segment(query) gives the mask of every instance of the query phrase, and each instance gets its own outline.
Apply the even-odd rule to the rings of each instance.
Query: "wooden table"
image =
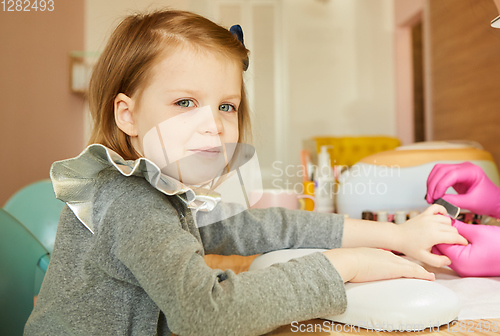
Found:
[[[477,335],[486,336],[500,335],[500,319],[490,319],[453,321],[449,324],[434,328],[434,330],[428,329],[415,332],[411,331],[395,332],[379,332],[372,330],[348,326],[341,323],[336,323],[320,319],[314,319],[306,321],[295,323],[281,327],[265,335],[266,336],[275,336],[312,335],[325,336],[334,335],[338,336],[369,335],[398,335],[396,336],[413,335],[417,336],[424,335],[463,336],[473,336]]]

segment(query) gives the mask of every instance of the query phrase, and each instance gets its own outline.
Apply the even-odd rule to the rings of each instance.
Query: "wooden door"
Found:
[[[500,161],[500,29],[490,28],[490,22],[498,13],[492,0],[441,0],[427,2],[430,24],[430,91],[431,95],[430,100],[432,115],[431,128],[433,140],[449,140],[462,139],[476,141],[492,154],[499,165]]]

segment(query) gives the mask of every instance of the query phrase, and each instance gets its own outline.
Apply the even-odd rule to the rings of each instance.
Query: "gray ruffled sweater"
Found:
[[[259,335],[284,324],[324,316],[342,314],[346,307],[346,296],[343,281],[334,267],[322,253],[315,253],[264,269],[236,274],[230,270],[224,271],[209,268],[204,261],[204,253],[227,255],[254,255],[280,249],[297,248],[336,248],[342,246],[343,216],[279,208],[247,210],[227,219],[198,228],[190,211],[180,199],[183,195],[166,196],[141,177],[133,176],[125,177],[114,169],[105,169],[97,175],[91,216],[95,226],[93,235],[66,206],[62,211],[51,261],[35,307],[25,327],[25,335],[169,335],[173,333],[180,335]],[[214,211],[224,212],[231,205],[219,203]]]

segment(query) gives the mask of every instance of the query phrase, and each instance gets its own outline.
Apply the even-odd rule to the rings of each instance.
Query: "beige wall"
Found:
[[[294,164],[299,164],[298,152],[301,146],[301,139],[317,135],[347,136],[352,135],[395,135],[394,97],[393,12],[393,0],[338,0],[326,1],[304,0],[284,1],[285,19],[284,21],[287,47],[289,88],[290,130],[292,134],[290,141],[294,155]]]
[[[84,0],[55,1],[55,10],[51,12],[0,12],[0,122],[1,126],[0,139],[0,207],[18,189],[30,183],[49,177],[49,168],[54,161],[76,156],[83,149],[83,100],[70,92],[68,84],[69,78],[69,66],[68,55],[71,50],[83,50]]]
[[[256,47],[251,52],[251,63],[248,74],[259,87],[252,90],[251,84],[248,88],[260,100],[254,102],[254,107],[270,107],[270,115],[265,118],[261,115],[254,123],[256,137],[255,142],[264,176],[265,187],[270,187],[270,176],[277,172],[271,168],[271,163],[282,158],[284,163],[280,167],[300,164],[299,152],[302,147],[302,139],[318,135],[348,136],[353,135],[396,135],[394,98],[393,0],[280,0],[279,5],[281,22],[274,22],[275,29],[280,29],[282,40],[276,41],[283,49],[275,51],[281,56],[279,61],[284,68],[280,78],[282,87],[276,88],[271,75],[267,82],[258,78],[260,72],[254,67],[263,62],[254,57],[275,57],[262,53],[256,40],[252,42],[252,35],[261,37],[268,34],[272,42],[269,18],[259,24],[259,18],[254,18],[253,30],[242,23],[248,45]],[[86,50],[101,50],[112,29],[124,15],[136,11],[164,6],[195,11],[214,20],[217,2],[210,0],[164,0],[155,2],[128,0],[124,1],[114,0],[104,1],[86,0]],[[275,98],[260,94],[266,90],[283,93],[284,116],[278,115],[275,108]],[[273,120],[287,125],[282,135],[278,134],[283,143],[274,143],[275,134],[280,132],[279,125],[273,124]],[[290,180],[294,183],[301,180],[294,173]],[[235,5],[252,2],[234,0]],[[267,119],[272,120],[266,125],[262,124]],[[278,148],[283,153],[275,153]],[[259,111],[254,111],[255,115],[259,115]]]
[[[2,124],[8,125],[2,135],[2,162],[13,162],[3,168],[0,205],[19,188],[31,182],[47,177],[52,162],[77,155],[85,145],[90,128],[85,101],[68,91],[68,52],[72,50],[100,51],[109,35],[122,16],[137,10],[145,10],[162,6],[192,10],[211,18],[214,3],[207,0],[164,0],[155,2],[131,0],[77,0],[67,4],[60,2],[53,13],[0,13],[0,42],[9,48],[0,54],[2,114]],[[283,148],[286,165],[298,165],[302,139],[310,136],[329,134],[338,136],[372,134],[395,135],[393,48],[393,0],[281,0],[283,48],[281,52],[285,66],[284,97],[286,103],[287,129]]]
[[[289,165],[299,167],[301,163],[299,153],[302,146],[302,139],[324,135],[337,136],[382,135],[395,136],[394,76],[393,29],[393,0],[334,0],[328,1],[306,0],[288,0],[283,2],[285,19],[284,26],[287,50],[288,93],[289,141],[287,145],[288,159],[281,167]],[[296,175],[288,179],[293,187],[301,183],[301,178]]]
[[[396,134],[404,144],[409,144],[414,142],[414,104],[413,79],[412,40],[412,26],[418,22],[423,20],[424,12],[424,0],[396,0],[394,3],[394,18],[395,28],[394,37],[395,65],[396,72],[395,75],[396,90],[395,94],[396,114]],[[427,132],[428,139],[431,134]],[[424,28],[424,34],[428,31]]]

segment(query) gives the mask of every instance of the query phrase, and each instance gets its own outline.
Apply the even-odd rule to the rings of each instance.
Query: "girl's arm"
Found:
[[[342,215],[320,213],[296,210],[288,210],[283,208],[249,209],[229,218],[216,222],[207,220],[208,226],[199,215],[200,232],[206,252],[216,254],[228,255],[232,254],[245,255],[258,254],[280,249],[297,248],[318,248],[331,249],[341,247],[368,247],[383,248],[400,252],[436,267],[447,265],[451,262],[446,256],[439,256],[431,253],[432,247],[437,244],[456,244],[467,245],[467,240],[461,236],[451,224],[450,218],[445,216],[446,212],[445,208],[439,205],[432,205],[424,212],[403,224],[397,225],[386,222],[377,222],[352,219],[344,219]],[[215,212],[209,215],[224,218],[224,212],[233,213],[234,209],[229,209],[233,204],[227,203],[220,205],[216,209],[219,213]]]
[[[320,213],[280,208],[256,209],[245,210],[233,216],[225,215],[237,212],[232,208],[237,205],[225,203],[217,206],[212,213],[198,213],[198,225],[205,250],[207,254],[235,255],[254,255],[280,249],[299,248],[318,248],[329,249],[341,247],[344,217],[340,215]],[[226,218],[217,222],[213,218]],[[210,221],[203,217],[211,217]]]
[[[398,234],[399,230],[395,224],[387,222],[376,222],[357,219],[347,218],[344,223],[343,238],[341,247],[347,248],[356,247],[370,247],[383,248],[391,250],[398,250],[400,247]]]
[[[134,285],[134,294],[145,293],[165,314],[169,328],[174,334],[186,335],[255,335],[267,332],[281,325],[317,317],[341,314],[346,309],[346,296],[342,278],[327,257],[321,253],[316,253],[258,271],[235,274],[231,271],[212,270],[206,265],[203,258],[203,246],[197,237],[194,222],[180,222],[176,212],[165,196],[154,190],[143,180],[130,177],[117,187],[112,185],[113,193],[122,195],[102,207],[104,214],[97,230],[96,254],[102,257],[101,267],[111,276]],[[139,182],[126,187],[130,180]],[[111,258],[103,257],[112,252]],[[111,201],[111,197],[106,195],[105,199]],[[123,299],[117,292],[116,297]],[[123,187],[128,191],[123,193]]]

